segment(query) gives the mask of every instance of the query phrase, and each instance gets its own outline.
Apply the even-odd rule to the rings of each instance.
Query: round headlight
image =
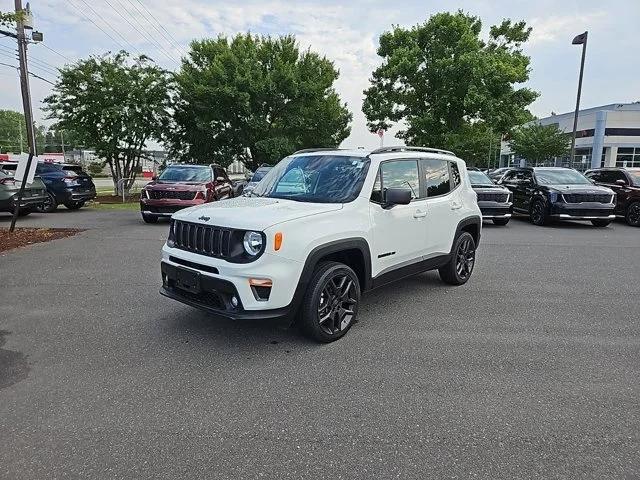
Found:
[[[257,232],[249,231],[244,234],[243,245],[245,250],[249,255],[254,256],[258,255],[261,251],[263,246],[263,238],[261,234]]]

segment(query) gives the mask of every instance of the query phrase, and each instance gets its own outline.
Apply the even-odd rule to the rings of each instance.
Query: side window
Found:
[[[214,167],[214,174],[216,179],[217,179],[221,177],[225,179],[226,180],[227,179],[226,172],[222,169],[218,167]]]
[[[450,162],[451,169],[452,189],[455,189],[459,184],[460,186],[461,180],[459,170],[456,162]]]
[[[601,172],[595,171],[594,172],[590,172],[585,174],[586,177],[596,182],[600,182],[602,181],[601,176]]]
[[[532,172],[528,171],[524,171],[526,172],[522,172],[522,176],[521,178],[524,183],[533,183],[533,181],[534,181]]]
[[[502,179],[502,182],[505,183],[510,183],[508,184],[514,183],[516,172],[512,171],[511,172],[507,172]]]
[[[428,159],[422,161],[424,173],[424,178],[427,191],[427,197],[432,197],[446,194],[450,192],[451,188],[449,169],[449,164],[450,162],[442,160],[434,160]]]
[[[390,188],[398,188],[411,190],[413,199],[420,197],[419,175],[418,170],[418,164],[416,160],[393,160],[382,163],[372,190],[371,200],[375,202],[382,203],[384,198],[384,192]]]

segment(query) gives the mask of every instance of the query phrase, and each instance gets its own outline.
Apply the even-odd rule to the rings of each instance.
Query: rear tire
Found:
[[[595,219],[597,220],[591,220],[592,225],[596,227],[607,227],[611,222],[611,220],[599,219]]]
[[[67,209],[72,210],[77,210],[83,207],[85,203],[84,201],[78,201],[74,202],[70,202],[64,203],[64,205]]]
[[[549,224],[549,215],[547,210],[544,204],[541,200],[534,200],[531,206],[530,213],[530,219],[533,224],[539,226],[544,226]]]
[[[504,226],[508,224],[510,219],[511,218],[495,218],[491,220],[495,225],[500,226]]]
[[[625,217],[627,223],[632,226],[636,227],[640,227],[640,202],[634,202],[627,207],[627,211]]]
[[[158,217],[154,215],[148,215],[143,213],[142,216],[143,221],[148,224],[154,224],[158,222]]]
[[[322,343],[332,342],[344,336],[356,321],[361,292],[361,289],[358,278],[354,271],[346,265],[338,262],[323,262],[315,268],[301,307],[301,326],[306,335],[315,340]]]
[[[39,211],[43,213],[50,213],[56,210],[58,206],[58,204],[53,194],[49,192],[47,192],[47,197],[45,201],[41,206],[37,207],[38,211]]]
[[[471,275],[475,264],[475,256],[476,246],[473,236],[467,232],[463,232],[455,239],[452,251],[453,252],[450,261],[438,270],[441,280],[446,283],[452,285],[462,285],[467,282]]]

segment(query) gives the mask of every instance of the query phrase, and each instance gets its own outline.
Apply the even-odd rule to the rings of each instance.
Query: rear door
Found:
[[[595,181],[600,185],[605,186],[612,189],[617,194],[616,209],[616,213],[621,213],[625,212],[628,201],[629,187],[629,181],[624,173],[619,170],[601,170],[598,181]],[[620,185],[616,182],[620,180],[624,181],[626,185]]]
[[[425,228],[426,239],[424,253],[426,258],[450,253],[453,237],[460,219],[460,212],[463,204],[459,196],[460,191],[456,188],[460,184],[459,175],[456,164],[456,170],[452,171],[453,167],[450,161],[438,159],[421,159],[421,175],[424,192],[426,196],[426,206],[427,220]]]
[[[426,199],[421,194],[418,158],[390,160],[381,163],[371,195],[371,200],[369,206],[372,225],[372,246],[371,250],[372,264],[372,273],[374,277],[400,267],[409,265],[422,260],[426,239]],[[412,201],[407,205],[396,205],[390,208],[384,206],[384,192],[389,188],[400,188],[412,190]]]

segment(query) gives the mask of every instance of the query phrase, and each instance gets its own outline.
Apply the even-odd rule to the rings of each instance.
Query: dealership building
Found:
[[[572,167],[582,171],[603,166],[613,166],[640,167],[640,102],[612,104],[580,110],[578,116],[575,153]],[[555,125],[561,130],[569,134],[573,131],[574,111],[562,114],[555,114],[535,121],[543,125]],[[510,150],[508,143],[503,142],[501,149],[500,165],[526,165],[525,161],[517,158]],[[551,165],[567,165],[568,158],[552,160]]]

